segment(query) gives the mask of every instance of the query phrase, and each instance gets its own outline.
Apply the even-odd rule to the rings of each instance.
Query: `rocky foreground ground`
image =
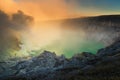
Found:
[[[91,53],[87,52],[80,53],[73,56],[72,58],[68,59],[63,56],[56,56],[56,54],[48,51],[45,51],[38,56],[37,57],[29,58],[31,59],[16,62],[12,61],[6,62],[0,62],[0,80],[120,80],[120,41],[118,41],[105,48],[98,50],[99,51],[95,55]]]

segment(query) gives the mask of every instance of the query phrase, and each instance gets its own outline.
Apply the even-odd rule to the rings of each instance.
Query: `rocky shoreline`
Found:
[[[66,56],[60,55],[62,56],[58,56],[54,53],[47,51],[45,51],[38,56],[31,58],[27,60],[19,61],[15,63],[9,62],[10,63],[5,62],[1,62],[0,65],[0,80],[120,80],[120,41],[118,41],[105,48],[98,50],[99,51],[95,55],[91,53],[87,52],[79,53],[75,55],[72,58],[68,59],[64,57]]]

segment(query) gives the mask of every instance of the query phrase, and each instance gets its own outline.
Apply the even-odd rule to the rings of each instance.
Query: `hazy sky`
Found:
[[[37,21],[42,20],[60,19],[66,18],[77,17],[89,16],[100,15],[115,14],[119,14],[120,12],[120,0],[0,0],[0,9],[1,9],[7,12],[8,13],[13,13],[18,11],[16,10],[21,10],[27,14],[33,16]]]

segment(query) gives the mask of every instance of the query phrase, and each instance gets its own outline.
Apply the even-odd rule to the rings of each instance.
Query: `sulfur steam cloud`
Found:
[[[11,16],[7,14],[3,11],[0,10],[0,59],[4,59],[12,57],[14,54],[14,56],[19,54],[16,53],[22,48],[20,46],[21,42],[20,37],[21,37],[20,33],[22,30],[26,30],[28,27],[29,23],[33,21],[33,18],[30,16],[25,15],[22,11],[18,11],[18,12],[11,15]]]

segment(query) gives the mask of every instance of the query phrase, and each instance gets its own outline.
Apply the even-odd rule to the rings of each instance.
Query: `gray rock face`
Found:
[[[97,54],[97,56],[111,56],[116,54],[120,52],[120,42],[118,41],[114,43],[110,46],[103,49],[100,49]]]
[[[84,52],[79,54],[74,55],[71,59],[66,59],[65,56],[56,56],[56,54],[48,51],[44,51],[43,53],[36,57],[34,57],[28,60],[20,61],[15,63],[11,66],[7,63],[6,62],[0,63],[0,80],[78,80],[83,79],[87,80],[87,77],[85,76],[103,76],[113,76],[115,75],[120,76],[120,43],[119,41],[103,49],[100,49],[95,56],[94,54],[88,52]]]

